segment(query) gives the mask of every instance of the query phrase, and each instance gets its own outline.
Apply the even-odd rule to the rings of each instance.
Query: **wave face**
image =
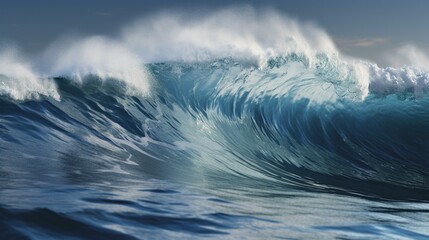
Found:
[[[390,93],[391,88],[380,92],[379,74],[375,74],[376,80],[369,85],[369,94],[361,101],[362,91],[353,71],[346,73],[344,79],[332,78],[339,76],[337,68],[320,69],[322,64],[317,63],[315,68],[308,67],[305,61],[293,55],[288,57],[271,59],[265,68],[245,66],[230,59],[195,65],[183,64],[155,64],[150,67],[160,84],[166,104],[176,105],[191,115],[197,126],[201,127],[205,144],[207,138],[211,145],[220,145],[218,153],[205,153],[205,145],[197,147],[197,155],[220,155],[225,152],[232,152],[234,156],[224,157],[221,161],[226,167],[232,163],[239,163],[239,167],[230,170],[245,175],[248,169],[273,180],[286,181],[295,185],[295,181],[315,188],[332,186],[348,188],[348,181],[356,181],[366,185],[368,181],[404,187],[427,189],[428,124],[426,122],[429,113],[425,109],[429,98],[424,94],[417,97],[412,89],[403,89]],[[179,141],[200,135],[193,131]],[[195,146],[200,140],[196,139],[190,143]],[[325,182],[329,186],[321,186]]]
[[[429,77],[427,72],[416,67],[382,68],[373,63],[342,56],[325,33],[312,25],[301,26],[295,21],[272,14],[260,23],[254,14],[238,20],[257,24],[252,28],[237,29],[241,24],[225,27],[235,15],[228,10],[208,17],[197,23],[187,22],[178,16],[154,18],[143,23],[154,35],[141,36],[138,25],[125,30],[119,41],[96,37],[73,42],[62,51],[63,56],[55,56],[58,46],[54,46],[45,53],[45,66],[36,66],[18,61],[15,53],[2,54],[0,60],[0,180],[2,187],[0,197],[0,236],[7,238],[108,238],[137,239],[148,234],[161,238],[178,236],[189,237],[224,236],[248,236],[249,231],[255,231],[255,237],[292,236],[305,239],[316,234],[329,238],[353,236],[359,238],[426,238],[428,220],[426,215],[429,196],[429,110]],[[156,49],[164,43],[171,55],[158,62],[148,49]],[[182,32],[173,27],[176,38],[154,30],[173,23],[187,30]],[[277,37],[287,41],[260,36],[262,27],[276,21],[262,32],[278,30]],[[207,27],[222,38],[203,37]],[[200,53],[190,58],[187,48]],[[138,55],[138,51],[149,51],[144,59]],[[42,70],[56,77],[42,77]],[[280,30],[285,24],[290,27],[286,32]],[[225,45],[223,38],[237,46]],[[420,218],[418,225],[410,213]],[[184,41],[198,35],[197,41]],[[332,219],[331,223],[322,224],[326,218]],[[152,39],[164,39],[161,44]]]

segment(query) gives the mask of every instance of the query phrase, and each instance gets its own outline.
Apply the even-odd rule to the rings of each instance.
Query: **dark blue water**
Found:
[[[339,83],[300,67],[299,60],[272,62],[264,69],[225,59],[206,63],[160,63],[145,66],[152,75],[153,88],[149,95],[129,94],[126,83],[113,79],[103,80],[96,76],[89,76],[81,83],[65,77],[52,79],[58,90],[60,101],[47,97],[35,99],[17,100],[5,95],[0,100],[0,239],[193,239],[198,238],[247,239],[429,239],[429,97],[422,93],[417,96],[409,89],[382,91],[373,83],[369,87],[370,93],[360,100],[352,82]]]

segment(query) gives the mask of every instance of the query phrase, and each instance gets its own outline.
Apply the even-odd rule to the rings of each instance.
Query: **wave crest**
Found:
[[[127,27],[116,37],[93,36],[81,39],[61,39],[42,53],[39,61],[31,61],[31,67],[6,54],[1,59],[0,72],[3,76],[1,94],[20,100],[41,96],[49,96],[59,99],[52,81],[43,79],[62,77],[71,78],[80,83],[89,76],[95,75],[102,79],[116,79],[130,85],[128,93],[146,95],[151,93],[152,76],[145,65],[158,62],[181,62],[198,65],[228,58],[243,65],[254,65],[255,69],[236,70],[248,76],[246,81],[249,86],[238,86],[240,81],[223,88],[223,93],[234,94],[235,89],[256,88],[252,90],[243,90],[255,95],[266,94],[281,96],[290,94],[296,98],[307,98],[314,102],[335,101],[339,99],[362,101],[369,95],[408,94],[418,96],[425,94],[429,88],[428,73],[415,67],[394,68],[390,67],[382,68],[371,62],[352,58],[341,54],[328,34],[315,24],[300,22],[271,10],[257,12],[251,8],[240,9],[232,8],[202,16],[190,18],[179,12],[167,12],[144,18]]]
[[[37,75],[29,64],[19,59],[19,58],[15,50],[6,50],[0,53],[0,95],[6,96],[16,100],[23,100],[37,98],[41,96],[53,97],[54,99],[59,100],[60,98],[55,85],[52,81],[49,80]]]

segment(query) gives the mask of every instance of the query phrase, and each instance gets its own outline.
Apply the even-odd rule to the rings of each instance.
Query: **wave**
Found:
[[[30,154],[45,156],[52,146],[64,146],[51,157],[56,158],[71,151],[69,147],[80,148],[79,152],[102,152],[103,165],[108,165],[120,173],[127,173],[115,167],[126,159],[128,165],[154,164],[159,161],[174,169],[179,168],[207,172],[218,174],[230,174],[283,183],[289,186],[318,190],[342,190],[368,193],[366,187],[369,182],[387,188],[381,192],[407,192],[402,197],[420,198],[426,194],[428,177],[426,160],[429,126],[425,121],[429,115],[425,110],[429,97],[413,98],[403,98],[396,95],[383,96],[373,92],[362,101],[336,94],[347,89],[348,85],[308,73],[302,61],[279,60],[263,69],[256,66],[243,64],[229,59],[196,64],[183,62],[150,64],[145,66],[156,84],[150,97],[129,95],[126,83],[112,79],[102,80],[96,76],[89,77],[83,84],[67,78],[54,78],[62,102],[47,99],[37,102],[16,102],[6,99],[2,100],[2,116],[14,116],[2,119],[0,138],[5,149],[20,149],[31,142],[42,142],[46,145]],[[326,85],[321,93],[320,85]],[[317,102],[313,99],[324,99]]]
[[[418,67],[382,68],[368,61],[353,59],[338,52],[327,34],[312,24],[303,24],[270,11],[258,14],[249,9],[239,16],[231,9],[191,21],[178,14],[164,14],[139,21],[134,25],[125,29],[117,39],[94,37],[81,40],[59,41],[42,54],[40,63],[26,64],[11,54],[0,54],[0,131],[1,151],[12,154],[18,152],[41,157],[59,158],[78,152],[98,155],[102,165],[121,174],[141,171],[140,167],[161,164],[171,170],[168,174],[181,175],[176,171],[221,175],[226,173],[316,190],[341,190],[415,198],[427,196],[429,175],[427,163],[429,127],[427,121],[429,114],[425,107],[428,103],[428,73]],[[36,143],[38,149],[30,150],[24,147]],[[130,166],[125,171],[120,167],[124,163]]]

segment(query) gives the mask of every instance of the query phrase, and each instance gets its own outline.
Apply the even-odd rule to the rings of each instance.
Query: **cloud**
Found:
[[[349,39],[335,38],[334,40],[337,44],[345,46],[354,47],[370,47],[388,42],[389,41],[385,38],[365,38],[353,39]]]

